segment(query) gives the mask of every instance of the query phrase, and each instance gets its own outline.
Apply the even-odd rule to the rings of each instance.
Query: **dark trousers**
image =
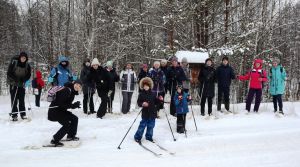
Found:
[[[283,106],[282,99],[282,95],[280,94],[276,95],[273,95],[273,99],[274,111],[277,111],[277,102],[279,106],[279,111],[282,111]]]
[[[170,110],[170,114],[174,116],[176,116],[176,109],[174,97],[175,95],[175,91],[177,90],[173,89],[171,92],[171,97]]]
[[[79,118],[70,112],[68,111],[61,111],[64,113],[60,113],[60,119],[59,117],[58,121],[62,126],[53,137],[54,139],[54,140],[58,141],[61,140],[67,133],[67,136],[68,138],[75,137],[77,133],[78,119]]]
[[[147,140],[152,140],[153,138],[153,130],[155,126],[155,119],[142,119],[140,123],[137,131],[134,136],[135,140],[141,140],[144,132],[144,130],[147,126],[146,136],[145,134]]]
[[[93,97],[94,93],[92,92],[89,94],[84,94],[83,103],[83,109],[84,113],[87,113],[88,109],[88,105],[87,107],[88,103],[89,105],[90,112],[94,112],[94,104]]]
[[[208,102],[208,114],[210,115],[212,112],[212,101],[213,97],[202,96],[201,101],[201,115],[205,115],[205,108],[206,98]]]
[[[35,95],[35,105],[38,107],[40,107],[40,101],[42,89],[38,89],[38,95]]]
[[[115,90],[113,90],[111,95],[109,97],[108,104],[107,102],[108,107],[108,111],[111,112],[112,112],[113,102],[115,94]]]
[[[131,100],[133,93],[134,92],[130,92],[122,91],[123,100],[122,103],[122,108],[121,110],[123,114],[127,114],[130,110]]]
[[[177,132],[183,133],[185,130],[186,118],[186,114],[177,114]]]
[[[26,115],[25,102],[25,88],[23,87],[19,87],[10,85],[10,89],[11,101],[12,111],[11,116],[14,118],[18,117],[18,111],[19,111],[21,116],[25,116]],[[19,106],[19,108],[16,107]]]
[[[230,90],[229,87],[218,87],[218,99],[217,110],[220,111],[221,109],[221,105],[224,98],[225,109],[228,110],[229,110],[230,106],[229,108],[230,103],[229,94]]]
[[[262,89],[256,89],[250,88],[248,94],[246,102],[246,110],[249,111],[250,111],[251,107],[251,104],[253,100],[255,94],[255,101],[254,110],[256,113],[259,109],[260,103],[261,103]]]
[[[110,100],[108,100],[108,96],[107,93],[109,92],[105,92],[101,91],[103,92],[98,92],[98,94],[101,99],[101,103],[97,112],[97,117],[101,118],[106,114],[108,101]]]

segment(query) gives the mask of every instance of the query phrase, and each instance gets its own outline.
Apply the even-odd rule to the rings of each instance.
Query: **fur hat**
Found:
[[[153,89],[154,84],[153,83],[152,79],[148,77],[146,77],[142,79],[141,80],[139,84],[141,90],[142,89],[143,91],[144,87],[143,89],[144,85],[147,85],[151,88],[149,89]]]
[[[94,65],[99,65],[100,67],[100,63],[97,58],[94,58],[92,61],[91,65],[93,66]]]

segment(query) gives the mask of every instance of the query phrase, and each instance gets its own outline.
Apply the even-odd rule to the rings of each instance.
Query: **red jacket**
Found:
[[[42,75],[40,71],[37,70],[36,73],[36,80],[38,88],[38,89],[42,89],[45,85],[45,83],[42,79]]]
[[[262,70],[263,60],[259,59],[255,59],[253,66],[254,68],[249,72],[245,75],[244,76],[240,76],[238,77],[240,81],[246,80],[250,80],[250,88],[257,89],[262,89],[262,82],[266,82],[268,81],[266,71],[264,70]],[[255,65],[257,63],[260,63],[260,65],[257,69]],[[262,78],[262,81],[259,81],[259,78]]]

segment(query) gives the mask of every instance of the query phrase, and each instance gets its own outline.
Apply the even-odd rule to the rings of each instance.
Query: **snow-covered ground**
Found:
[[[178,140],[174,142],[165,115],[161,113],[161,119],[158,119],[154,131],[154,139],[163,146],[176,154],[172,156],[147,142],[146,145],[150,148],[164,155],[157,157],[146,151],[133,141],[133,137],[141,117],[139,117],[121,147],[121,150],[117,149],[118,145],[138,113],[138,110],[134,110],[136,97],[133,98],[132,111],[126,115],[118,114],[120,110],[119,98],[119,94],[116,94],[116,101],[114,104],[114,114],[108,114],[102,119],[98,119],[93,115],[87,116],[83,114],[81,109],[71,111],[79,117],[78,135],[83,143],[77,148],[46,148],[31,150],[23,149],[27,146],[38,146],[49,143],[54,133],[61,127],[57,122],[51,122],[47,120],[47,102],[42,102],[42,107],[38,109],[34,107],[34,98],[31,94],[30,99],[32,107],[32,112],[28,112],[28,116],[32,117],[32,122],[21,122],[13,123],[8,121],[8,113],[10,110],[10,101],[8,96],[4,96],[0,97],[0,167],[14,167],[18,166],[27,167],[39,166],[40,167],[50,167],[68,166],[72,167],[95,166],[100,167],[128,166],[132,167],[137,166],[170,166],[175,167],[179,166],[214,167],[300,167],[300,127],[300,102],[293,103],[289,102],[284,102],[285,117],[276,117],[272,111],[272,104],[261,104],[261,114],[254,114],[246,115],[243,109],[245,104],[233,105],[234,111],[239,113],[234,115],[230,114],[219,114],[219,119],[211,119],[207,120],[200,116],[199,106],[195,105],[193,107],[198,128],[196,132],[191,112],[187,115],[187,138],[182,134],[175,133],[175,138]],[[176,129],[176,118],[168,116],[174,133]],[[82,96],[78,96],[76,100],[81,100]],[[97,102],[97,108],[100,102]]]

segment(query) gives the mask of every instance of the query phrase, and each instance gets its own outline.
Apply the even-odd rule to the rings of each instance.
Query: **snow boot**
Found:
[[[60,142],[53,139],[52,139],[50,143],[54,145],[56,147],[60,147],[64,146],[64,144]]]

